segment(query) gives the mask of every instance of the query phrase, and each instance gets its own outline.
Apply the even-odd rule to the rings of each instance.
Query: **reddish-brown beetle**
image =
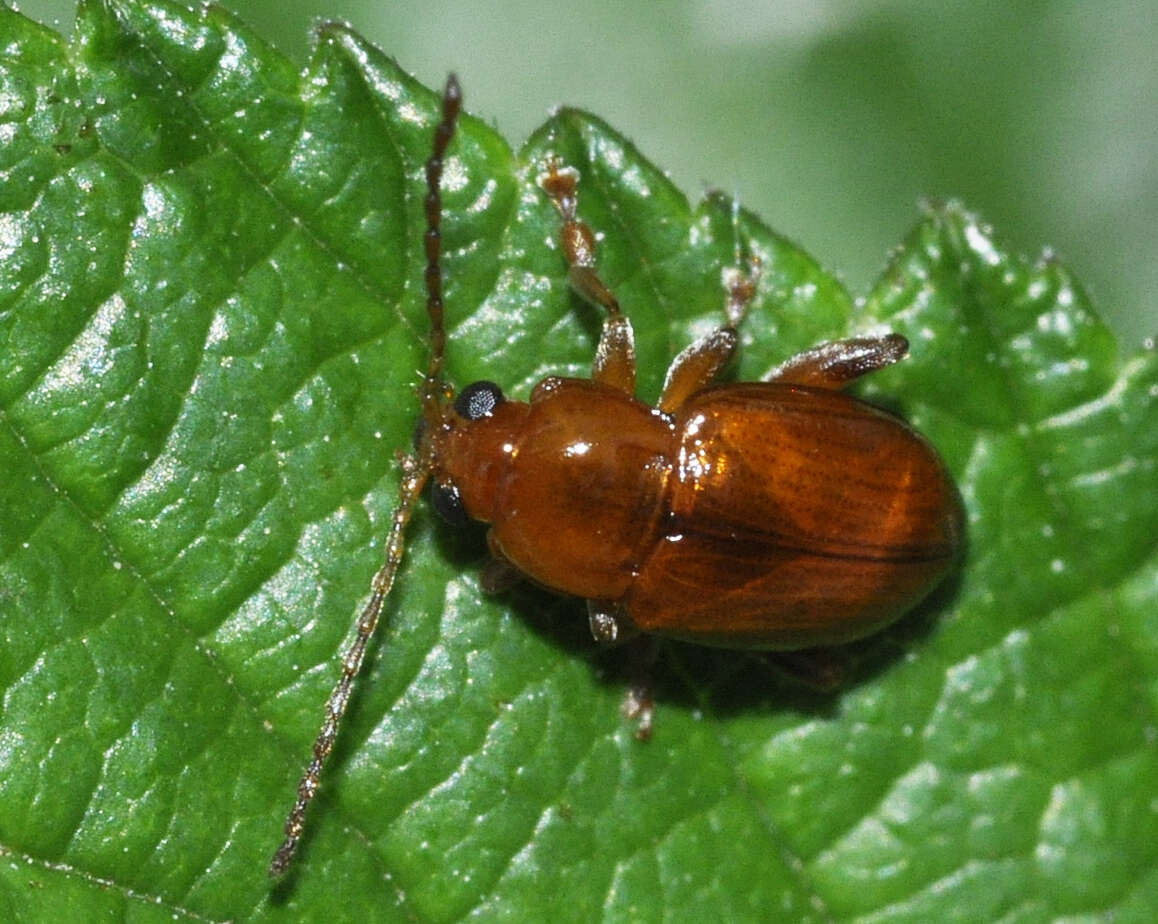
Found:
[[[586,598],[591,631],[597,642],[612,644],[643,633],[732,648],[791,650],[850,641],[890,624],[924,597],[948,570],[958,549],[962,520],[955,489],[936,451],[903,421],[839,391],[848,382],[903,358],[908,342],[896,334],[824,344],[790,359],[761,383],[711,384],[735,352],[738,326],[757,287],[757,273],[737,268],[725,273],[727,323],[675,357],[656,408],[634,398],[636,365],[631,325],[595,268],[595,235],[577,216],[576,173],[550,161],[539,183],[562,217],[561,238],[572,289],[607,312],[590,379],[545,378],[526,402],[506,400],[494,383],[476,382],[456,396],[443,380],[444,331],[440,260],[441,164],[461,107],[461,92],[451,76],[427,169],[427,283],[432,355],[421,388],[421,417],[413,452],[401,460],[403,476],[384,559],[335,688],[270,873],[277,876],[288,867],[371,634],[402,560],[404,532],[415,502],[429,479],[435,508],[451,523],[479,520],[490,524],[489,543],[494,560],[487,582],[498,583],[503,572],[520,575],[560,593]]]

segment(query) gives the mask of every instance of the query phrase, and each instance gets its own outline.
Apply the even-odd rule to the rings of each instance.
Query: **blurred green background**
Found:
[[[557,8],[540,0],[294,0],[221,0],[299,63],[307,60],[311,24],[320,19],[345,19],[428,85],[439,86],[450,68],[460,73],[471,112],[493,121],[516,147],[557,103],[586,107],[629,136],[694,199],[710,185],[738,195],[775,229],[795,239],[862,292],[914,221],[921,197],[958,198],[987,218],[1014,249],[1035,256],[1048,246],[1071,265],[1131,351],[1158,329],[1158,8],[1156,0],[919,3],[900,0],[658,0],[636,4],[599,0]],[[72,0],[27,0],[19,5],[27,16],[70,30]]]

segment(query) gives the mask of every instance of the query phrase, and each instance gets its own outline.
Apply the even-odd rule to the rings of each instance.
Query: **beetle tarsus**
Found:
[[[614,645],[619,641],[619,623],[611,609],[603,601],[588,600],[589,629],[594,640],[601,645],[609,646]]]
[[[645,742],[651,739],[654,729],[654,699],[649,686],[633,683],[630,687],[622,707],[622,711],[625,718],[636,722],[634,737],[641,742]]]
[[[593,366],[592,380],[617,389],[629,395],[634,395],[636,379],[636,357],[633,328],[612,291],[599,275],[596,266],[596,236],[590,227],[578,217],[578,170],[562,165],[556,156],[552,155],[547,160],[546,171],[538,177],[538,183],[553,203],[562,220],[559,238],[568,268],[568,279],[571,289],[591,304],[607,312]]]

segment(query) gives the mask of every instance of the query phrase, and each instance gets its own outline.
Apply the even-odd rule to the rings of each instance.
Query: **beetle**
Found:
[[[560,241],[571,288],[606,313],[590,379],[548,377],[535,386],[528,401],[509,400],[494,382],[474,382],[456,395],[443,377],[445,347],[440,240],[442,166],[461,108],[461,90],[451,75],[426,170],[426,275],[431,357],[419,390],[421,411],[411,453],[400,457],[402,476],[384,557],[335,687],[270,872],[279,876],[290,863],[367,646],[403,558],[405,530],[420,494],[429,481],[434,507],[449,523],[486,522],[492,562],[483,585],[497,586],[516,574],[557,592],[586,599],[591,634],[599,644],[618,644],[642,634],[738,649],[797,650],[855,640],[890,624],[926,596],[951,567],[959,547],[963,520],[953,481],[933,447],[903,420],[842,392],[845,384],[904,358],[908,342],[897,333],[826,343],[791,358],[762,382],[715,383],[737,348],[739,325],[758,289],[759,264],[730,268],[723,273],[725,323],[674,358],[656,407],[635,398],[636,361],[631,323],[596,269],[595,233],[578,217],[578,174],[551,156],[538,183],[561,219]],[[648,703],[635,703],[647,723]]]

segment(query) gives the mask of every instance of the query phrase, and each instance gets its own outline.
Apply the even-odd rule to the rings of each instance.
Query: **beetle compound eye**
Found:
[[[454,408],[460,415],[468,420],[477,420],[491,415],[497,405],[504,400],[501,389],[495,383],[483,380],[470,384],[459,393],[454,402]]]
[[[459,490],[452,482],[433,484],[431,490],[431,499],[433,507],[440,517],[453,527],[465,527],[469,522],[469,518],[464,507]]]

